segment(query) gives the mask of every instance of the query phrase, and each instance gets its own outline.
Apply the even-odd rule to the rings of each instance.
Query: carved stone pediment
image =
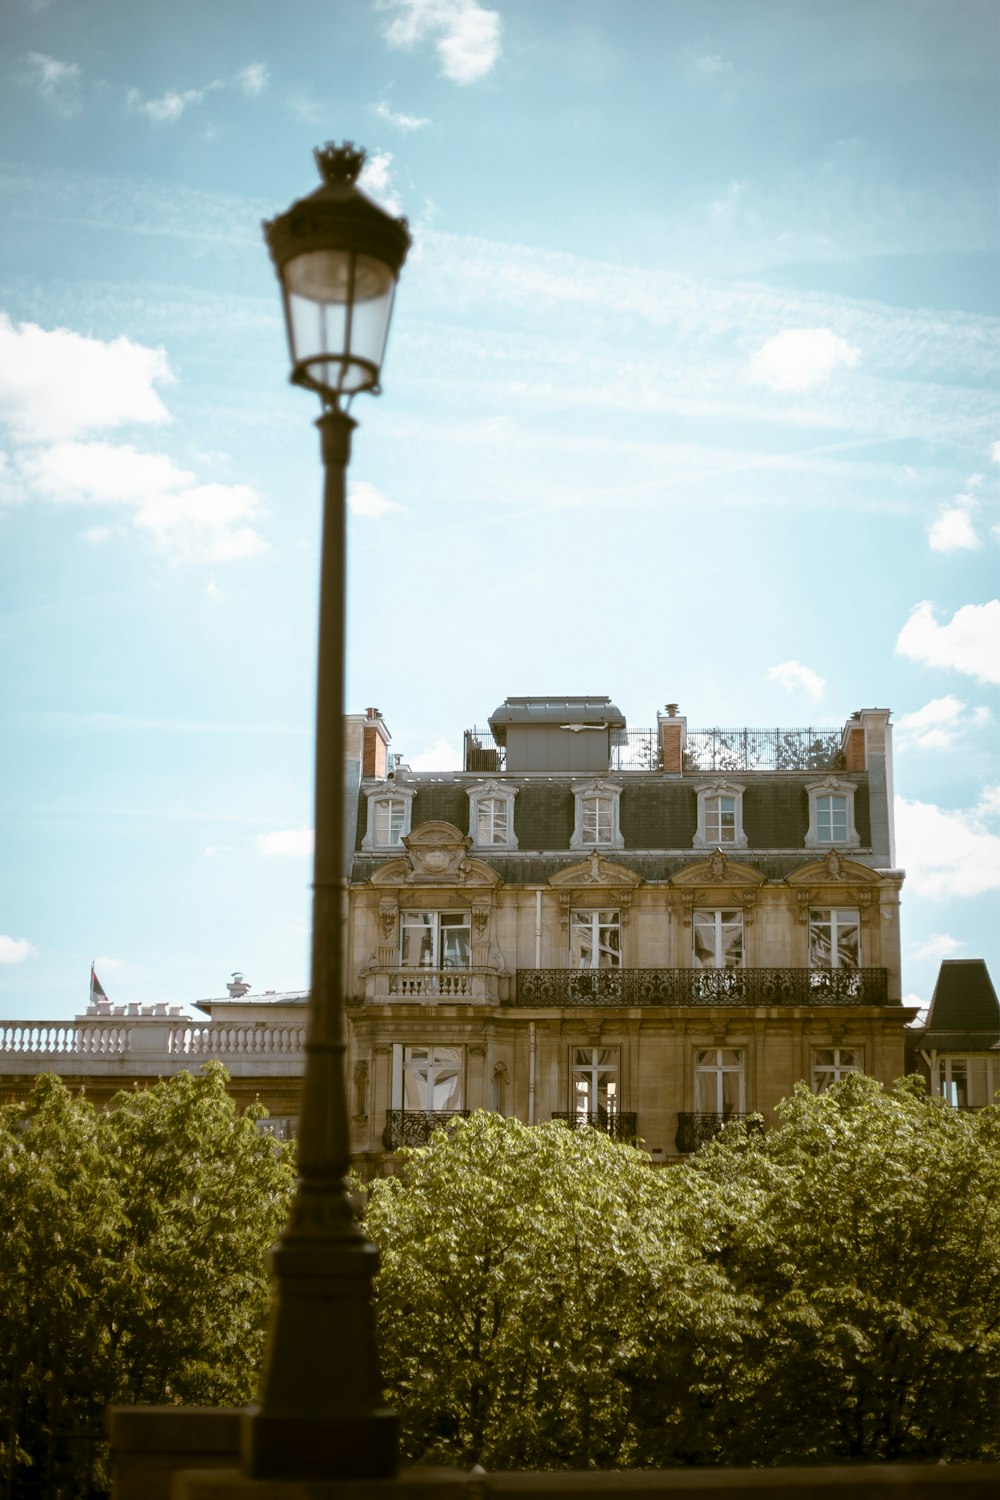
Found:
[[[883,883],[882,877],[869,867],[846,857],[839,850],[831,849],[827,854],[798,868],[787,876],[787,884],[793,887],[834,885],[879,885]]]
[[[452,824],[442,821],[429,821],[419,826],[402,839],[407,855],[384,864],[371,878],[371,885],[382,887],[416,885],[494,887],[500,883],[500,877],[487,863],[466,854],[472,839]]]
[[[756,888],[766,883],[766,876],[755,867],[734,859],[720,849],[716,849],[704,859],[686,867],[673,877],[670,884],[675,887],[713,887]]]
[[[556,872],[549,879],[550,886],[558,888],[578,888],[598,886],[632,889],[642,883],[642,878],[626,868],[605,858],[595,850],[587,859]]]

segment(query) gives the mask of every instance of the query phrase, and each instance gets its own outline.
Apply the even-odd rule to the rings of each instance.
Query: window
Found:
[[[823,782],[806,787],[809,803],[809,825],[805,840],[806,847],[827,846],[858,847],[861,843],[854,824],[854,785],[827,777]]]
[[[415,1046],[397,1047],[394,1062],[394,1107],[417,1111],[457,1111],[463,1108],[464,1049],[460,1046]]]
[[[469,789],[470,809],[470,822],[469,833],[475,847],[487,849],[494,848],[517,848],[517,840],[513,827],[514,798],[517,794],[518,788],[506,786],[492,780]]]
[[[618,1049],[573,1048],[572,1088],[571,1111],[578,1122],[592,1121],[604,1125],[618,1117],[619,1109],[618,1064]]]
[[[399,849],[403,839],[410,831],[412,801],[415,791],[382,783],[364,789],[368,811],[367,828],[361,847],[366,850]]]
[[[953,1057],[947,1056],[938,1059],[937,1070],[938,1086],[942,1097],[954,1108],[961,1110],[980,1108],[992,1102],[994,1094],[1000,1083],[1000,1060],[985,1056]]]
[[[619,829],[619,802],[622,789],[604,781],[595,781],[574,789],[575,803],[575,824],[569,847],[576,849],[619,848],[625,845]]]
[[[698,805],[698,823],[692,847],[714,848],[719,847],[745,847],[748,843],[742,824],[742,808],[743,786],[723,781],[717,781],[697,791]]]
[[[570,914],[570,964],[574,969],[596,969],[619,968],[621,964],[620,914],[616,909],[577,909]]]
[[[721,909],[717,910],[695,910],[692,917],[693,939],[693,967],[715,969],[739,968],[743,966],[744,960],[743,927],[743,912],[739,909]]]
[[[469,912],[404,911],[400,915],[400,964],[404,968],[457,969],[469,969],[471,946],[471,918]]]
[[[726,1117],[745,1113],[745,1075],[744,1054],[742,1049],[712,1048],[697,1050],[695,1061],[695,1113],[717,1114]]]
[[[814,1049],[812,1056],[812,1087],[814,1092],[819,1093],[825,1092],[831,1085],[851,1073],[863,1072],[863,1055],[859,1048],[834,1047]]]
[[[858,968],[860,963],[860,923],[858,909],[812,909],[809,914],[809,963],[811,968]]]

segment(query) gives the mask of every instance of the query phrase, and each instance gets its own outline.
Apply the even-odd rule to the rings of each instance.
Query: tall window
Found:
[[[745,1113],[745,1068],[743,1049],[711,1048],[697,1050],[695,1061],[695,1113],[718,1114],[726,1117]]]
[[[405,804],[402,799],[392,798],[378,800],[374,805],[374,830],[373,841],[377,847],[386,847],[398,845],[401,839],[405,814]]]
[[[444,1111],[459,1110],[463,1108],[463,1048],[459,1046],[407,1046],[402,1048],[402,1108],[409,1110]]]
[[[582,843],[586,846],[608,845],[612,842],[613,822],[613,806],[612,799],[606,795],[596,794],[582,798],[581,820],[582,828]]]
[[[719,909],[715,910],[695,910],[692,917],[693,939],[693,962],[695,967],[714,969],[738,968],[743,966],[744,960],[743,925],[743,911],[738,909]]]
[[[621,788],[605,781],[596,780],[574,788],[575,804],[575,824],[569,847],[576,849],[619,848],[624,846],[619,825],[619,807]]]
[[[860,922],[858,909],[812,909],[809,914],[809,967],[824,968],[857,968],[860,963]]]
[[[470,817],[469,833],[475,847],[484,849],[517,848],[517,840],[514,830],[514,801],[519,789],[494,779],[469,787]]]
[[[745,847],[748,841],[743,831],[742,816],[743,786],[719,779],[697,790],[698,818],[693,844],[695,848]]]
[[[363,788],[367,803],[367,827],[362,843],[362,848],[368,850],[381,850],[398,849],[410,830],[412,803],[415,794],[414,790],[383,782]]]
[[[618,1117],[619,1110],[618,1049],[573,1048],[573,1056],[571,1109],[578,1120],[586,1120],[594,1116],[601,1125]]]
[[[828,777],[821,781],[806,787],[809,809],[809,824],[805,839],[806,846],[842,847],[855,848],[861,844],[855,825],[854,804],[855,788],[852,783],[832,777]]]
[[[422,967],[434,969],[466,969],[470,966],[471,946],[471,921],[469,912],[406,912],[400,914],[400,965],[409,968]]]
[[[817,841],[821,843],[842,844],[847,842],[848,825],[847,800],[844,795],[832,795],[818,796],[816,806],[816,819]]]
[[[851,1073],[863,1072],[863,1055],[859,1049],[835,1047],[814,1049],[812,1056],[812,1087],[814,1092],[819,1093],[825,1092],[831,1085]]]
[[[599,968],[618,968],[621,964],[620,912],[610,909],[578,909],[571,913],[570,929],[571,967],[582,969]]]

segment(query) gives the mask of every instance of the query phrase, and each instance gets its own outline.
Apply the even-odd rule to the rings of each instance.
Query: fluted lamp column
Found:
[[[355,185],[365,153],[331,143],[314,153],[324,185],[263,227],[281,285],[292,364],[291,381],[315,391],[323,401],[319,426],[325,475],[321,569],[316,729],[315,836],[310,1016],[298,1146],[299,1179],[288,1223],[271,1253],[272,1303],[266,1355],[257,1400],[243,1419],[243,1468],[255,1478],[311,1479],[390,1476],[396,1469],[396,1418],[383,1399],[372,1304],[377,1253],[358,1226],[346,1189],[350,1150],[346,1078],[345,964],[344,749],[346,474],[354,421],[346,409],[359,391],[377,392],[396,281],[411,242],[406,221],[389,216]]]

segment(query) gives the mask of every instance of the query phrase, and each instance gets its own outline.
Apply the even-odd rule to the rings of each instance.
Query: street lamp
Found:
[[[271,1251],[272,1305],[267,1351],[256,1404],[245,1413],[243,1436],[244,1469],[255,1478],[309,1479],[390,1476],[396,1469],[396,1418],[382,1397],[371,1293],[378,1255],[356,1222],[345,1184],[351,1158],[345,1072],[344,648],[345,640],[346,472],[355,422],[345,409],[358,391],[377,392],[396,281],[411,241],[406,221],[388,215],[355,186],[365,152],[331,144],[314,153],[324,185],[263,227],[281,284],[292,364],[291,381],[319,393],[323,406],[319,426],[325,475],[321,570],[316,729],[315,834],[310,1017],[298,1146],[299,1181],[286,1228]]]

